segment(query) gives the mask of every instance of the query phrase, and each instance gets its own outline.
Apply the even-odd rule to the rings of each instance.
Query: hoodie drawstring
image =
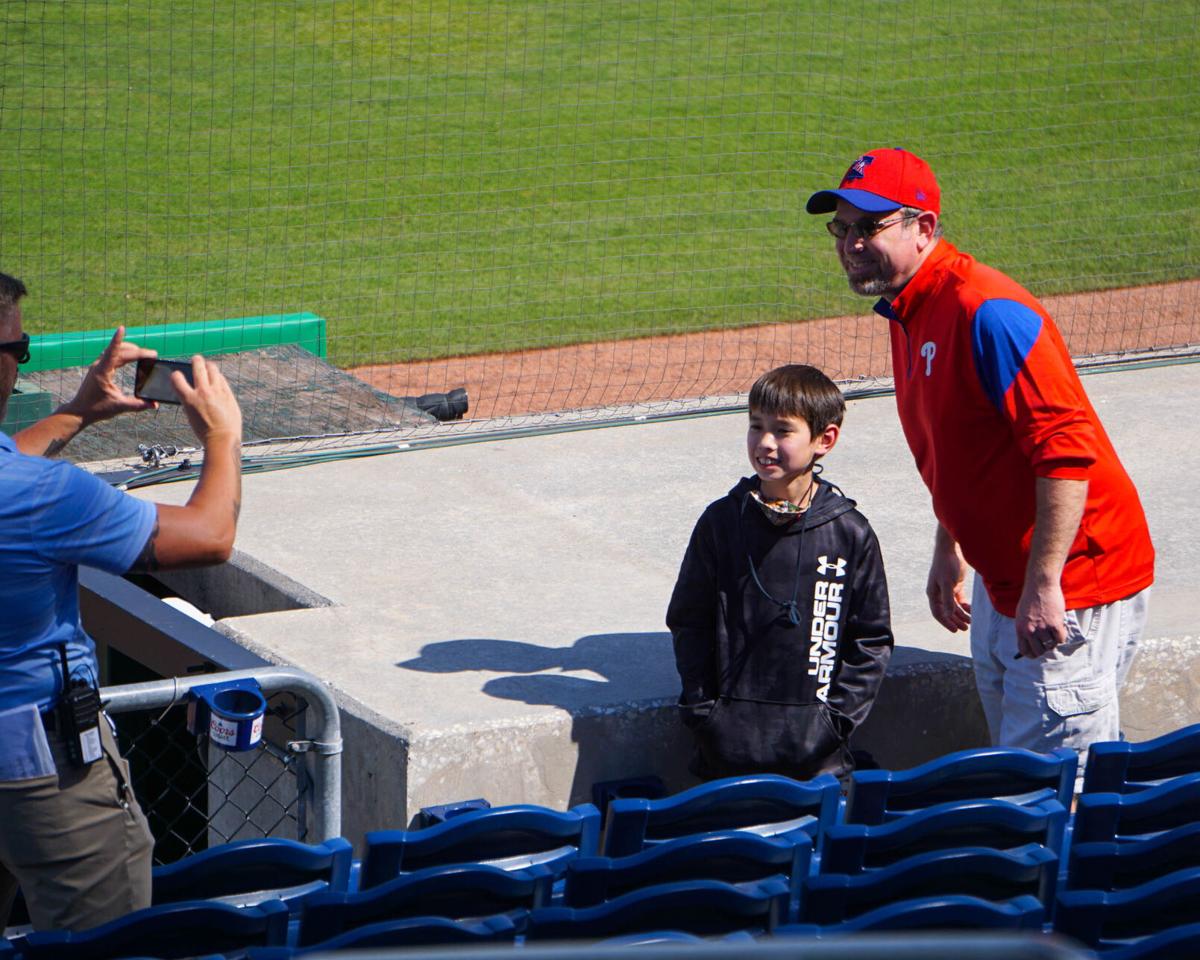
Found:
[[[794,626],[800,626],[802,617],[798,604],[798,600],[802,576],[803,544],[803,537],[807,528],[806,523],[812,507],[811,499],[809,507],[799,518],[800,528],[797,541],[797,555],[792,598],[788,601],[780,600],[768,592],[758,576],[753,559],[747,545],[747,561],[754,584],[765,599],[778,606],[785,612],[790,623]],[[751,499],[748,493],[743,499],[738,521],[743,521],[747,502]],[[814,491],[813,498],[815,501],[816,491]]]

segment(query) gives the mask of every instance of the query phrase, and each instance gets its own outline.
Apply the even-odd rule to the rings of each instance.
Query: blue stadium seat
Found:
[[[188,900],[223,898],[238,905],[247,905],[269,899],[281,899],[294,907],[297,901],[319,891],[345,892],[348,888],[352,859],[352,847],[344,838],[335,838],[320,844],[311,845],[280,838],[262,838],[230,842],[192,855],[174,863],[153,868],[152,903],[157,905]]]
[[[674,943],[705,943],[705,938],[681,931],[669,930],[656,930],[643,932],[627,934],[604,939],[598,943],[608,946],[638,946],[651,944]]]
[[[662,799],[626,798],[614,799],[609,806],[604,843],[604,855],[611,857],[623,857],[675,838],[712,831],[741,830],[764,836],[783,836],[802,831],[814,839],[837,818],[841,790],[834,776],[824,774],[810,781],[801,782],[782,776],[765,774],[715,780]]]
[[[365,890],[347,894],[323,893],[308,900],[301,909],[297,945],[307,946],[332,938],[359,926],[419,916],[438,916],[453,919],[465,919],[548,905],[555,876],[547,867],[536,865],[524,871],[506,871],[490,865],[458,864],[418,871]]]
[[[955,895],[965,895],[991,901],[1007,901],[1023,896],[1034,896],[1046,907],[1053,907],[1059,858],[1038,844],[1012,851],[1001,851],[982,848],[963,848],[919,854],[885,868],[857,874],[824,874],[806,879],[800,899],[798,922],[826,924],[843,921],[900,900]]]
[[[361,889],[367,889],[413,871],[458,863],[486,863],[505,869],[520,869],[539,863],[561,872],[568,860],[580,855],[595,855],[598,851],[600,822],[599,811],[591,804],[583,804],[564,812],[533,805],[512,805],[463,813],[437,825],[421,830],[408,831],[394,830],[373,831],[366,834],[361,879]]]
[[[1067,889],[1119,890],[1139,885],[1177,871],[1200,866],[1200,821],[1141,839],[1106,842],[1080,842],[1070,844],[1065,881]]]
[[[615,799],[627,797],[658,799],[667,795],[668,791],[661,778],[655,775],[641,775],[594,782],[591,789],[591,797],[601,814],[602,818],[606,816],[608,805]]]
[[[825,831],[819,873],[853,874],[890,865],[918,853],[962,847],[982,847],[1006,851],[1037,843],[1061,858],[1067,811],[1054,799],[1030,808],[995,798],[939,804],[880,825],[844,824],[831,826]]]
[[[1176,927],[1191,923],[1200,915],[1200,867],[1174,873],[1132,888],[1113,892],[1087,889],[1059,891],[1054,918],[1054,929],[1091,947],[1106,950]]]
[[[1105,950],[1102,955],[1105,960],[1178,960],[1182,958],[1200,956],[1200,923],[1190,923],[1170,928],[1141,939],[1130,945]]]
[[[1136,792],[1165,780],[1189,774],[1200,773],[1200,724],[1194,724],[1152,740],[1136,743],[1113,741],[1094,744],[1090,749],[1084,771],[1083,793],[1111,792],[1118,793]]]
[[[491,809],[491,803],[485,798],[474,798],[465,800],[421,807],[408,826],[408,830],[419,829],[424,829],[449,820],[464,813],[480,810]]]
[[[1011,747],[990,747],[957,751],[908,770],[864,770],[853,773],[847,794],[844,819],[846,823],[878,824],[941,803],[973,799],[999,798],[1024,805],[1032,805],[1055,799],[1066,808],[1070,807],[1078,760],[1074,751],[1062,747],[1047,755]]]
[[[789,893],[787,885],[781,879],[773,878],[751,885],[733,885],[718,881],[702,880],[663,885],[637,890],[596,906],[583,908],[549,907],[531,911],[526,930],[526,940],[593,939],[670,929],[702,936],[738,931],[769,932],[785,919]]]
[[[873,931],[1010,929],[1042,932],[1046,912],[1042,904],[1033,896],[1022,896],[1006,902],[998,903],[969,896],[954,895],[940,897],[918,898],[896,902],[843,922],[826,926],[811,924],[792,924],[779,926],[775,932],[776,936],[818,936],[822,938]]]
[[[1097,793],[1080,795],[1073,818],[1072,843],[1109,842],[1145,837],[1200,821],[1200,773],[1186,775],[1134,793]]]
[[[247,960],[289,960],[309,954],[325,954],[343,950],[362,950],[372,947],[395,947],[481,944],[512,941],[524,926],[525,911],[508,913],[468,920],[457,920],[434,916],[423,916],[375,923],[354,929],[324,942],[305,947],[272,947],[252,949],[247,954]]]
[[[146,908],[94,928],[76,932],[60,931],[31,933],[15,942],[20,955],[31,960],[108,960],[121,957],[150,956],[165,958],[193,957],[205,953],[238,951],[250,946],[286,945],[290,912],[282,901],[267,901],[255,906],[242,907],[206,901],[187,901]]]
[[[774,875],[782,875],[789,885],[790,899],[794,902],[807,875],[812,854],[812,840],[803,832],[787,838],[769,838],[737,831],[722,831],[674,839],[629,856],[618,858],[598,857],[580,858],[568,863],[564,877],[563,906],[588,907],[615,898],[635,889],[666,883],[703,879],[740,883],[762,880]]]
[[[706,938],[681,931],[669,930],[656,930],[647,932],[627,934],[602,940],[597,944],[603,946],[637,946],[653,944],[722,942],[723,943],[754,943],[756,938],[747,931],[735,931],[722,937]]]

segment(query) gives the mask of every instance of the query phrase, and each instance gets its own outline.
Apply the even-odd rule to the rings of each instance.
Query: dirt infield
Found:
[[[470,418],[487,418],[621,404],[742,393],[764,370],[786,362],[812,362],[837,379],[890,376],[887,322],[867,310],[860,316],[729,329],[694,334],[662,336],[389,365],[362,366],[351,371],[362,380],[393,396],[412,396],[465,386],[470,398]],[[1044,303],[1064,333],[1074,356],[1130,352],[1200,343],[1200,279],[1176,283],[1046,298]]]

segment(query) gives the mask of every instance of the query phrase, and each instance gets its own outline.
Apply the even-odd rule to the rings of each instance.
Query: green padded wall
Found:
[[[297,313],[212,321],[191,322],[127,328],[126,337],[144,347],[156,349],[163,358],[186,358],[196,354],[211,355],[249,350],[277,344],[295,344],[321,358],[326,357],[326,320],[315,313]],[[111,338],[115,328],[31,336],[29,371],[51,370],[84,365],[93,362]]]

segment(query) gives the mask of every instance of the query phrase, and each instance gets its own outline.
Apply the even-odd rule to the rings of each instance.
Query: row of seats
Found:
[[[793,924],[779,922],[788,891],[777,879],[746,886],[699,880],[648,888],[590,908],[543,907],[461,919],[425,915],[383,920],[357,927],[314,944],[289,943],[287,907],[278,900],[240,909],[226,904],[188,903],[152,908],[153,914],[79,934],[43,935],[39,942],[0,949],[3,956],[81,960],[114,960],[121,957],[197,957],[199,950],[248,956],[254,960],[278,960],[350,948],[423,946],[504,941],[529,943],[581,939],[636,943],[719,935],[751,940],[773,937],[834,939],[865,932],[1010,930],[1037,936],[1047,928],[1044,906],[1033,896],[1024,895],[1001,901],[956,894],[910,898],[884,905],[839,923]],[[1200,942],[1200,923],[1169,928],[1128,945],[1113,945],[1098,955],[1104,960],[1146,960],[1193,955]]]
[[[1092,748],[1075,816],[1067,813],[1077,767],[1069,750],[1046,757],[1010,748],[963,751],[908,771],[856,772],[844,799],[831,776],[803,783],[767,775],[718,780],[671,797],[612,799],[602,840],[599,809],[588,803],[564,812],[526,805],[469,810],[424,829],[368,833],[361,865],[355,865],[345,839],[310,846],[284,840],[237,841],[155,870],[153,907],[89,932],[32,934],[0,948],[28,957],[117,957],[131,954],[187,955],[255,946],[297,952],[320,946],[367,945],[646,935],[647,927],[680,927],[680,936],[725,933],[833,935],[864,929],[1001,926],[1059,930],[1095,947],[1135,949],[1124,942],[1190,921],[1200,900],[1200,771],[1199,725],[1144,744],[1099,744]]]

